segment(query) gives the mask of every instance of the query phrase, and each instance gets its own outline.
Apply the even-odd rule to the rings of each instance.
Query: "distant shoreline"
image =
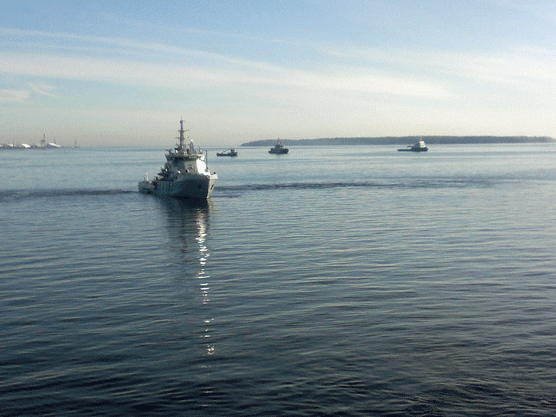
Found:
[[[410,145],[420,140],[424,140],[428,145],[441,144],[504,144],[527,143],[556,143],[556,139],[545,136],[540,137],[518,136],[405,136],[401,137],[368,137],[334,138],[302,139],[278,139],[287,146],[337,146],[366,145]],[[277,139],[266,139],[243,143],[241,146],[272,146],[276,144]]]

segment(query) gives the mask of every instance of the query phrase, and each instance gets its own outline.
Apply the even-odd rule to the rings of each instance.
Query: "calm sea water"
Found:
[[[125,415],[244,416],[349,416],[556,415],[556,145],[434,146],[427,154],[397,153],[395,147],[292,147],[288,156],[269,155],[266,148],[239,148],[239,158],[215,158],[215,149],[209,152],[209,165],[220,177],[211,201],[201,205],[138,194],[137,183],[147,172],[151,177],[164,162],[164,150],[88,149],[0,152],[0,415],[5,416],[121,416]]]

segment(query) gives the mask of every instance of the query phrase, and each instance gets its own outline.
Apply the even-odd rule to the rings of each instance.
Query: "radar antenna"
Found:
[[[183,150],[184,148],[184,144],[185,138],[184,133],[190,130],[184,130],[183,125],[183,117],[180,121],[180,131],[179,129],[180,136],[179,138],[180,142],[179,146],[179,150]]]

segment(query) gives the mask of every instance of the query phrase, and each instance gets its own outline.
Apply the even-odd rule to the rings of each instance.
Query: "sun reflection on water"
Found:
[[[210,303],[209,285],[210,277],[205,270],[210,253],[206,244],[207,228],[206,219],[204,215],[199,215],[196,220],[197,230],[196,240],[198,245],[199,255],[199,262],[200,268],[197,277],[202,298],[202,304],[206,306]],[[207,341],[206,350],[208,355],[213,355],[215,350],[214,345],[210,344],[209,340],[211,337],[210,326],[214,319],[205,317],[203,323],[205,327],[203,337]]]
[[[169,230],[175,243],[179,245],[179,252],[184,256],[183,263],[185,270],[185,278],[191,277],[196,279],[200,296],[200,309],[197,309],[202,317],[200,335],[203,344],[207,355],[213,355],[215,350],[214,344],[211,344],[211,325],[214,321],[210,308],[210,276],[206,271],[207,264],[211,254],[206,242],[208,233],[208,218],[211,202],[193,202],[185,200],[161,200],[168,208]]]

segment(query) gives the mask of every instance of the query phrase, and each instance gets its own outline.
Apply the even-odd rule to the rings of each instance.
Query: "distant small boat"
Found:
[[[269,153],[272,154],[287,154],[289,151],[289,149],[285,147],[285,146],[282,142],[278,141],[276,145],[269,150]]]
[[[227,156],[234,157],[238,156],[238,153],[236,149],[235,148],[231,148],[221,152],[219,152],[215,155],[220,156]]]
[[[428,148],[423,140],[419,141],[413,145],[408,145],[408,147],[406,148],[401,148],[397,150],[399,151],[403,151],[420,152],[424,152],[428,151]]]
[[[49,142],[44,146],[47,148],[62,148],[62,146],[57,144],[53,142]]]

